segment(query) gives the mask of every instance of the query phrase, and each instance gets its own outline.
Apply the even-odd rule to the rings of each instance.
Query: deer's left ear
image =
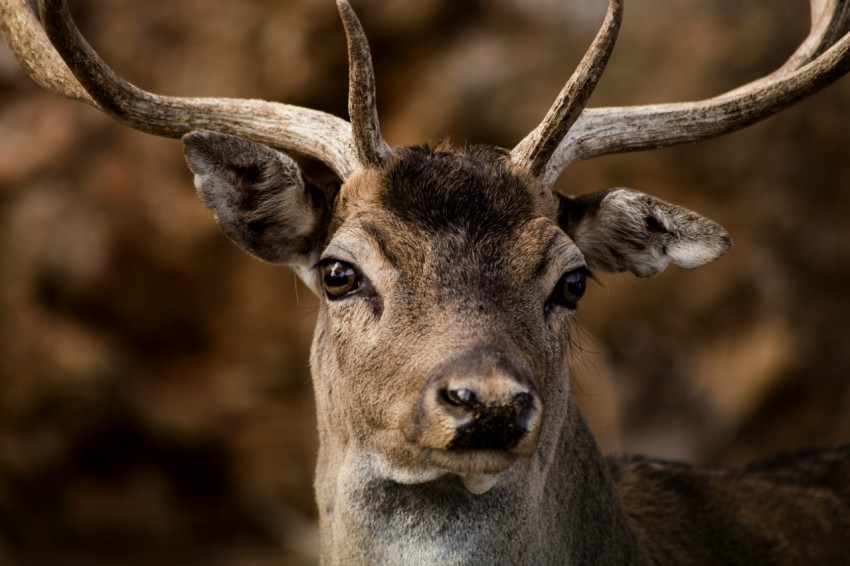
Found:
[[[214,214],[222,230],[241,247],[259,258],[275,263],[308,264],[316,254],[323,240],[330,216],[330,197],[307,179],[295,161],[288,156],[272,148],[233,136],[209,131],[197,131],[184,136],[185,153],[189,167],[195,175],[195,183],[200,198]]]
[[[606,272],[630,272],[641,277],[649,277],[663,270],[670,262],[682,268],[694,268],[714,260],[731,248],[732,239],[723,227],[711,220],[682,207],[676,206],[642,193],[623,188],[575,197],[560,196],[559,224],[581,250],[591,270]]]

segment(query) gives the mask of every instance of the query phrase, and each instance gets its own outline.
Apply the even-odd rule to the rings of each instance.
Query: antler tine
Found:
[[[798,69],[818,57],[839,40],[850,28],[850,4],[842,0],[811,0],[811,24],[810,33],[797,50],[775,74],[788,70]]]
[[[29,74],[40,84],[64,96],[90,103],[135,129],[165,137],[180,137],[193,130],[208,129],[228,133],[284,150],[315,158],[329,166],[340,178],[345,179],[360,167],[353,141],[351,126],[347,121],[322,112],[294,106],[257,100],[218,98],[190,98],[159,96],[140,89],[122,79],[108,67],[85,41],[73,23],[64,0],[40,0],[44,30],[39,27],[24,0],[0,0],[3,37]],[[55,49],[48,47],[44,31]],[[64,66],[56,56],[56,51],[64,61]]]
[[[386,160],[391,150],[382,137],[380,131],[376,103],[376,93],[374,73],[368,42],[361,24],[354,11],[347,0],[337,0],[338,9],[345,28],[348,43],[349,63],[349,114],[354,133],[354,139],[360,161],[365,165],[378,165]]]
[[[708,139],[743,128],[778,112],[827,86],[850,70],[850,0],[811,0],[812,19],[810,33],[797,50],[777,71],[743,86],[711,98],[694,102],[586,109],[561,142],[540,178],[545,182],[552,184],[567,166],[578,161],[603,155],[653,149]]]
[[[593,42],[540,125],[536,128],[513,149],[511,153],[513,160],[527,169],[535,176],[541,175],[545,170],[553,154],[561,141],[579,117],[603,73],[614,47],[622,19],[623,5],[622,0],[610,0],[605,19]]]

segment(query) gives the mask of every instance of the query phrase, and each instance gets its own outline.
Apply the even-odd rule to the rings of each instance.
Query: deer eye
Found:
[[[547,303],[551,305],[563,306],[572,310],[576,309],[578,301],[582,298],[586,289],[586,282],[589,272],[585,266],[577,269],[569,271],[563,274],[556,285]]]
[[[329,299],[338,299],[358,289],[360,282],[360,274],[352,265],[338,260],[330,260],[320,266],[323,287]]]

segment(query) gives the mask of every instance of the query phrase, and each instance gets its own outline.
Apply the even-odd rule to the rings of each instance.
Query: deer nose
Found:
[[[535,450],[542,416],[542,403],[534,387],[531,375],[520,362],[500,349],[486,345],[476,345],[462,350],[436,367],[425,382],[418,402],[402,425],[406,435],[421,446],[442,451],[467,451],[482,450],[507,452],[513,455],[529,454]]]
[[[500,376],[491,376],[476,384],[464,379],[458,384],[449,384],[440,392],[445,411],[455,420],[455,436],[446,447],[450,450],[475,449],[508,450],[516,447],[529,432],[533,424],[536,411],[534,397],[530,391],[514,380]]]

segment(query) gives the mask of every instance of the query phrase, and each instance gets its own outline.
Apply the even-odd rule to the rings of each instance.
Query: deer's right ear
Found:
[[[330,216],[328,199],[322,191],[306,179],[298,165],[288,156],[269,147],[233,136],[210,131],[196,131],[183,137],[186,158],[190,169],[195,175],[195,184],[200,198],[213,213],[222,230],[239,245],[254,255],[269,262],[303,264],[317,251],[324,238]]]
[[[630,189],[619,188],[613,190],[572,197],[560,196],[559,224],[581,250],[591,270],[606,272],[630,272],[641,277],[649,277],[661,271],[670,263],[686,269],[694,268],[714,260],[731,248],[733,241],[724,228],[715,222],[690,210]]]

